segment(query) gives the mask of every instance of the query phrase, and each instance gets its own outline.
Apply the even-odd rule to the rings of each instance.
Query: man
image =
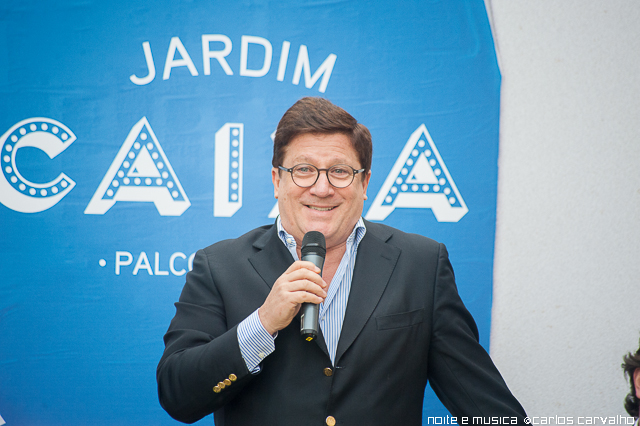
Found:
[[[165,340],[166,349],[156,371],[161,405],[176,419],[191,423],[214,411],[215,425],[421,425],[424,389],[429,379],[437,395],[454,416],[498,416],[521,422],[525,413],[478,342],[477,327],[459,297],[445,247],[432,240],[361,219],[371,173],[372,144],[370,132],[347,112],[322,98],[303,98],[283,115],[275,134],[272,179],[280,213],[275,225],[260,227],[234,240],[222,241],[197,253]],[[319,231],[326,237],[326,258],[322,272],[311,263],[300,261],[303,236],[310,231]],[[301,337],[299,311],[304,302],[320,304],[320,336],[310,343]]]
[[[622,366],[625,375],[628,379],[630,384],[630,391],[625,400],[625,408],[629,415],[635,418],[636,420],[635,424],[637,425],[638,421],[640,405],[640,348],[634,353],[629,353],[624,356]]]

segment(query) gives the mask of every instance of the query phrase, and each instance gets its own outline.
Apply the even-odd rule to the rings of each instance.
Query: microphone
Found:
[[[321,276],[326,253],[326,244],[324,235],[320,232],[316,231],[310,231],[305,234],[303,238],[301,252],[303,261],[309,261],[321,269],[320,276]],[[318,320],[319,314],[319,305],[311,303],[303,303],[301,309],[301,327],[300,331],[303,338],[308,341],[312,341],[317,337],[319,328]]]

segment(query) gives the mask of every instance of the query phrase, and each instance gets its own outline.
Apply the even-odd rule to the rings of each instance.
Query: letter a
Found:
[[[398,207],[411,208],[427,208],[432,210],[437,222],[457,222],[469,211],[457,188],[426,127],[423,123],[410,137],[366,215],[365,219],[382,221]]]
[[[144,116],[139,122],[134,125],[85,210],[84,214],[104,214],[118,201],[153,202],[161,216],[179,216],[190,207],[190,203],[174,171],[147,120]]]

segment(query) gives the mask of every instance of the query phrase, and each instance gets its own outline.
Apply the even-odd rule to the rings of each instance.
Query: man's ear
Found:
[[[633,374],[633,381],[634,381],[636,397],[640,399],[640,368],[636,368]]]
[[[371,170],[369,170],[363,177],[363,184],[364,200],[367,200],[368,198],[367,194],[367,190],[371,175]]]
[[[278,199],[278,195],[280,180],[280,170],[276,168],[272,168],[272,180],[274,188],[274,198]]]

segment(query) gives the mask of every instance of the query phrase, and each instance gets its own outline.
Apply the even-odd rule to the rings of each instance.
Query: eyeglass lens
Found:
[[[349,166],[345,165],[336,165],[327,170],[326,170],[329,183],[335,187],[339,188],[343,188],[350,185],[354,178],[355,170]],[[291,174],[293,179],[296,184],[302,187],[308,187],[314,185],[319,176],[320,170],[314,166],[305,164],[294,166]]]

